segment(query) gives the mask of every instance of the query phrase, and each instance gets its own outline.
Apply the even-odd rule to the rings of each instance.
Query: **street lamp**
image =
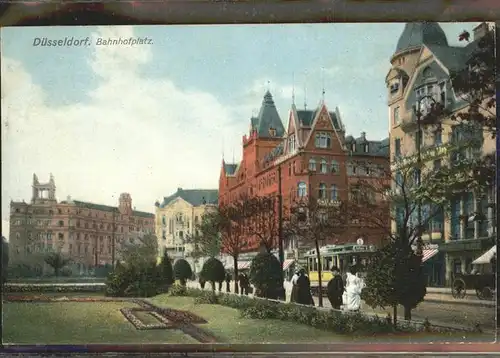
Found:
[[[421,122],[423,115],[421,107],[424,100],[427,102],[427,108],[432,109],[437,103],[434,98],[430,95],[425,95],[417,100],[417,107],[414,107],[414,112],[417,118],[417,133],[418,137],[417,150],[417,186],[420,187],[421,183],[421,169],[422,165],[421,150],[423,139]],[[419,256],[423,256],[422,226],[422,205],[420,197],[418,200],[417,219],[418,224],[416,245],[417,247],[416,254]]]

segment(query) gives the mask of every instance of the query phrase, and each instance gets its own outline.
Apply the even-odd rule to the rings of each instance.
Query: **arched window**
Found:
[[[433,74],[431,69],[429,68],[431,67],[427,67],[423,70],[422,75],[424,78],[428,78],[432,76],[432,74]]]
[[[307,196],[307,186],[305,182],[299,182],[298,187],[298,197],[302,197]]]
[[[340,169],[339,167],[339,163],[337,161],[333,160],[331,163],[331,173],[339,173]]]
[[[338,192],[337,187],[334,183],[331,187],[331,200],[334,201],[338,200]]]
[[[327,164],[326,160],[322,159],[320,165],[320,172],[326,174],[327,172]]]
[[[309,170],[312,171],[316,171],[316,160],[313,158],[312,157],[309,161]]]
[[[320,199],[326,199],[326,185],[324,183],[320,183],[319,188],[319,190],[318,195]]]

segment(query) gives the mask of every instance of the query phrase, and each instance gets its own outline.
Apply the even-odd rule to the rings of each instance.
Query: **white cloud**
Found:
[[[116,206],[120,192],[129,192],[138,210],[154,211],[154,201],[175,191],[177,187],[190,188],[217,188],[221,159],[222,141],[229,147],[240,148],[241,134],[248,128],[248,124],[234,121],[235,115],[249,115],[243,107],[227,108],[209,93],[182,90],[166,77],[147,80],[139,75],[139,69],[154,60],[148,46],[99,46],[94,48],[88,63],[94,74],[100,78],[99,86],[89,93],[90,102],[54,107],[47,105],[43,89],[36,85],[20,63],[8,58],[2,57],[2,211],[7,219],[10,200],[31,200],[31,176],[36,172],[41,182],[47,181],[50,172],[55,175],[58,200],[64,200],[68,194],[77,199]],[[103,27],[93,36],[108,37],[133,37],[132,27]]]

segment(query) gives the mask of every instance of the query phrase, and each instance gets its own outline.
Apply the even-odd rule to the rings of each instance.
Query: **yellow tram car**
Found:
[[[342,275],[344,275],[349,267],[354,264],[359,263],[365,267],[370,260],[370,256],[376,251],[376,247],[372,245],[344,244],[342,245],[327,245],[320,248],[320,261],[322,273],[321,277],[323,290],[326,286],[326,283],[332,279],[332,275],[331,268],[335,266],[339,268]],[[307,252],[304,257],[307,262],[307,269],[309,278],[311,283],[311,287],[313,291],[317,291],[319,285],[318,262],[315,248]]]

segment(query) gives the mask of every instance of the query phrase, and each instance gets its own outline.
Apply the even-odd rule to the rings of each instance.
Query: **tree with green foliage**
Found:
[[[256,296],[274,299],[278,299],[279,295],[279,290],[282,286],[283,278],[280,261],[271,253],[265,251],[257,254],[253,259],[250,268],[249,278],[251,283],[256,287]]]
[[[70,257],[66,257],[63,253],[59,252],[54,252],[50,253],[46,256],[44,258],[45,263],[46,263],[54,269],[54,273],[56,277],[60,277],[59,276],[61,269],[68,265],[71,261]]]
[[[430,108],[420,119],[422,128],[427,131],[436,132],[441,131],[444,125],[452,126],[452,137],[447,149],[451,154],[451,160],[441,165],[419,190],[419,195],[422,199],[431,198],[438,200],[444,205],[455,199],[460,198],[470,192],[474,192],[478,198],[495,197],[494,193],[496,173],[496,158],[494,149],[489,153],[484,153],[483,147],[485,140],[492,140],[496,138],[497,132],[496,95],[496,80],[495,31],[489,28],[483,36],[467,46],[471,51],[463,66],[450,72],[450,79],[454,92],[464,108],[458,111],[451,109],[445,104],[436,102],[431,103]],[[459,39],[469,41],[470,33],[464,32],[460,34]]]
[[[174,273],[175,280],[179,280],[182,286],[186,286],[186,284],[187,280],[192,278],[193,274],[192,269],[189,263],[184,259],[179,259],[175,261],[173,269]]]
[[[216,288],[215,283],[217,282],[221,282],[225,280],[226,272],[223,263],[219,260],[215,258],[209,258],[204,264],[200,273],[200,277],[206,281],[210,282],[212,286],[212,290],[215,291]]]
[[[204,213],[201,218],[201,220],[195,227],[194,234],[187,236],[186,242],[192,244],[194,249],[191,255],[195,258],[210,257],[215,257],[220,254],[221,250],[222,242],[220,230],[220,222],[221,220],[220,213],[216,207],[209,207]]]
[[[408,244],[407,232],[402,230],[396,240],[391,241],[374,254],[368,267],[365,279],[365,285],[361,297],[372,308],[379,307],[383,309],[387,307],[392,307],[394,312],[393,317],[395,326],[397,321],[397,306],[401,304],[404,308],[404,317],[407,321],[411,319],[411,310],[417,307],[418,304],[423,301],[426,294],[426,277],[421,263],[421,259]]]
[[[326,200],[319,199],[312,196],[300,198],[292,203],[289,216],[284,222],[284,230],[287,235],[292,235],[299,238],[302,242],[314,245],[316,252],[318,262],[321,262],[320,247],[323,242],[334,243],[341,238],[348,228],[348,216],[349,212],[347,207],[345,201],[339,200],[331,203]],[[321,265],[318,265],[318,292],[322,293],[323,289],[322,279],[322,270]],[[319,293],[318,298],[318,306],[323,307],[323,295]]]
[[[163,285],[168,286],[173,285],[174,281],[173,269],[170,257],[168,255],[167,251],[165,250],[162,257],[159,267],[162,283]]]
[[[133,266],[146,266],[150,265],[151,261],[156,261],[157,256],[158,252],[158,241],[156,236],[152,234],[148,234],[136,237],[134,243],[126,242],[123,243],[118,251],[119,259],[124,262]]]

